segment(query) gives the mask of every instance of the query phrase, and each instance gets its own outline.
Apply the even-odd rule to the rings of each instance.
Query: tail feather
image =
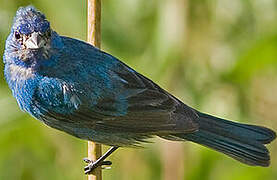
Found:
[[[187,134],[172,134],[169,138],[175,137],[179,140],[180,139],[188,140],[202,145],[213,149],[223,153],[239,161],[249,165],[258,166],[269,166],[270,160],[269,152],[264,144],[267,144],[274,140],[276,136],[275,132],[267,128],[259,126],[243,124],[229,121],[225,120],[212,116],[202,113],[198,112],[199,117],[199,130],[195,132]]]
[[[259,126],[244,124],[234,122],[218,118],[213,116],[198,112],[198,114],[200,117],[200,128],[204,130],[208,130],[215,133],[220,132],[220,135],[221,134],[225,136],[230,136],[234,138],[244,139],[257,141],[262,143],[263,144],[267,144],[274,140],[276,136],[275,132],[267,128]],[[232,136],[235,134],[237,136]]]

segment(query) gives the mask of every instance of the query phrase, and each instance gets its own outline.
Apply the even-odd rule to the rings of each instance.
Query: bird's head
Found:
[[[11,30],[11,32],[6,42],[6,51],[16,59],[21,61],[27,63],[28,60],[33,59],[39,59],[37,58],[45,59],[49,58],[49,54],[51,50],[53,42],[55,44],[53,41],[58,39],[58,35],[51,29],[50,24],[47,20],[44,14],[43,14],[37,10],[32,6],[28,6],[26,7],[22,7],[17,10]]]

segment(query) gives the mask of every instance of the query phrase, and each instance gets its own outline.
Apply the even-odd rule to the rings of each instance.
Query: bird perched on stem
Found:
[[[85,168],[85,173],[91,173],[94,168],[112,163],[104,159],[119,147],[134,147],[139,146],[141,142],[147,142],[147,139],[155,136],[174,141],[191,141],[223,153],[245,164],[256,166],[269,166],[270,160],[269,152],[265,145],[275,139],[276,135],[274,131],[264,127],[233,122],[202,113],[186,105],[168,92],[164,90],[152,81],[134,70],[113,56],[102,51],[87,43],[67,37],[61,36],[51,29],[50,24],[42,13],[31,6],[18,9],[9,35],[7,39],[4,53],[5,75],[8,84],[21,109],[49,126],[85,140],[90,140],[107,145],[112,146],[110,150],[95,162],[85,159],[89,164]]]

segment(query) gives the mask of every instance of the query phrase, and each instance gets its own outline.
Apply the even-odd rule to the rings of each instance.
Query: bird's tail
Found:
[[[270,162],[270,158],[268,149],[266,148],[264,144],[267,144],[274,140],[276,136],[275,132],[267,128],[253,125],[250,125],[233,122],[218,118],[213,116],[198,112],[199,117],[199,130],[193,133],[185,134],[174,134],[167,137],[172,140],[175,137],[179,139],[188,140],[202,145],[223,153],[243,163],[254,166],[269,166]]]

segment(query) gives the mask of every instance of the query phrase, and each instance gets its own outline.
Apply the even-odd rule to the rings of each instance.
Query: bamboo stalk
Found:
[[[185,59],[183,54],[186,47],[187,30],[188,30],[187,22],[188,14],[189,0],[166,0],[161,3],[162,10],[160,16],[164,20],[160,22],[167,22],[162,24],[161,25],[159,30],[162,35],[161,39],[166,43],[161,45],[170,50],[170,49],[174,48],[174,53],[179,52],[179,59]],[[186,175],[185,169],[187,165],[185,160],[188,158],[184,155],[186,150],[183,143],[163,141],[162,146],[162,150],[161,152],[163,164],[163,175],[162,179],[164,180],[181,179],[185,179]],[[171,82],[176,82],[174,78],[168,85],[167,89],[168,87],[169,92],[174,90],[177,85]]]
[[[87,0],[87,42],[99,48],[101,47],[101,0]],[[101,145],[94,142],[89,141],[88,144],[88,158],[93,161],[96,161],[101,155],[102,154],[101,149]],[[92,175],[88,175],[88,180],[102,180],[102,174],[101,167],[97,167],[99,168],[95,169]]]

